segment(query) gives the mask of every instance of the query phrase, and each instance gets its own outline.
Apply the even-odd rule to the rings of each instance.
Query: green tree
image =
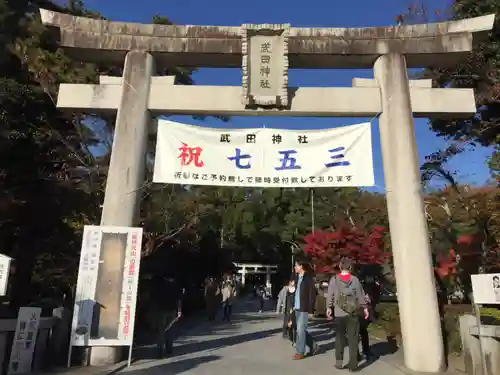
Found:
[[[423,78],[430,78],[439,87],[470,88],[474,89],[476,101],[477,113],[469,118],[456,120],[442,119],[432,119],[431,124],[432,128],[437,134],[458,142],[456,149],[458,150],[468,146],[492,146],[497,148],[489,161],[493,176],[497,178],[498,164],[498,148],[500,143],[499,130],[499,123],[500,107],[499,103],[500,83],[500,30],[496,24],[488,36],[472,51],[467,60],[449,68],[441,69],[430,67],[422,74]],[[439,20],[455,20],[481,16],[489,14],[499,14],[500,8],[500,0],[456,0],[446,9],[437,10],[432,8],[432,3],[424,1],[410,4],[407,12],[397,17],[397,18],[405,23],[429,22]]]
[[[105,151],[97,155],[93,151],[96,146],[103,148],[111,138],[113,118],[96,118],[86,114],[61,112],[54,107],[58,84],[63,82],[84,83],[97,82],[98,74],[120,74],[123,66],[99,66],[69,59],[58,45],[53,33],[42,25],[39,19],[39,7],[86,17],[101,17],[98,13],[86,10],[82,1],[70,0],[65,8],[47,0],[0,0],[0,195],[0,210],[3,216],[0,231],[1,251],[15,258],[16,266],[12,295],[14,305],[24,304],[39,293],[47,293],[49,288],[58,293],[71,287],[75,282],[83,225],[98,223],[100,214],[109,153]],[[164,73],[177,75],[180,83],[191,84],[191,70],[177,68]],[[95,133],[95,123],[103,123],[104,134]],[[164,23],[169,22],[164,18],[158,16],[153,22]]]

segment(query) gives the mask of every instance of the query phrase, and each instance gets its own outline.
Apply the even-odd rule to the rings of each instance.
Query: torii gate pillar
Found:
[[[120,106],[117,113],[113,143],[100,225],[129,227],[137,225],[139,219],[140,199],[145,178],[147,145],[151,116],[148,109],[149,95],[152,77],[154,73],[154,63],[153,58],[149,53],[142,51],[132,51],[127,53],[125,60],[121,88]],[[119,362],[121,355],[121,347],[105,346],[95,346],[90,348],[90,364],[95,366]],[[100,327],[109,324],[115,324],[115,320],[108,322],[101,318],[99,322]],[[116,269],[116,265],[102,264],[103,270]],[[114,314],[108,314],[112,319],[119,315],[119,311]]]
[[[404,341],[403,348],[406,368],[422,372],[440,372],[445,366],[443,343],[431,254],[421,190],[418,156],[410,98],[410,90],[405,57],[395,52],[379,56],[374,66],[374,75],[381,90],[383,112],[379,119],[379,125],[392,249],[395,269],[402,334]]]

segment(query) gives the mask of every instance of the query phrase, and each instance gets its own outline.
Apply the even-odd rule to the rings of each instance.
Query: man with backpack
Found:
[[[347,258],[343,258],[339,264],[340,272],[338,275],[332,277],[329,283],[327,295],[327,316],[330,318],[333,314],[336,319],[336,340],[335,344],[336,360],[335,368],[339,369],[343,369],[344,348],[347,341],[349,349],[349,357],[348,370],[355,373],[358,369],[358,353],[360,322],[359,317],[361,313],[362,319],[368,319],[369,315],[365,299],[365,293],[359,279],[352,274],[353,263],[351,259]]]

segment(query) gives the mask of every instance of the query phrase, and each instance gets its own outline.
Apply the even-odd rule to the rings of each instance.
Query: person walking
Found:
[[[286,283],[282,288],[278,294],[277,304],[276,308],[276,312],[278,315],[282,313],[286,313],[286,299],[289,286],[290,283]]]
[[[208,315],[208,321],[214,321],[216,313],[217,305],[217,299],[220,291],[214,279],[213,278],[209,278],[206,284],[204,293],[205,303],[206,308]]]
[[[309,332],[307,330],[309,314],[313,314],[315,293],[314,280],[309,267],[308,263],[304,260],[299,259],[295,261],[296,287],[294,301],[294,309],[296,317],[296,327],[297,331],[295,347],[296,353],[293,358],[295,360],[300,360],[305,358],[306,346],[309,347],[309,355],[314,355],[317,350],[317,346]]]
[[[360,326],[359,315],[362,311],[363,319],[369,319],[369,313],[366,305],[365,294],[361,283],[357,277],[352,274],[353,263],[351,259],[347,258],[343,258],[340,263],[340,274],[332,277],[329,283],[327,299],[327,315],[330,319],[334,315],[336,319],[336,331],[335,352],[336,360],[335,367],[338,369],[343,369],[344,349],[347,342],[349,349],[349,357],[348,370],[355,373],[358,369],[358,356],[359,336]]]
[[[283,332],[283,338],[289,339],[295,344],[296,334],[296,318],[294,308],[296,287],[295,286],[295,281],[296,280],[292,279],[287,286],[284,304]]]
[[[368,360],[373,356],[370,349],[368,328],[371,323],[375,317],[375,308],[379,300],[380,296],[380,286],[373,277],[367,277],[363,284],[363,288],[365,292],[365,301],[369,314],[368,319],[364,319],[362,315],[359,316],[360,324],[360,337],[362,349],[362,354],[366,360]]]
[[[259,299],[259,313],[262,313],[264,309],[265,301],[265,300],[267,296],[267,292],[265,286],[261,284],[260,283],[257,287],[257,295]]]
[[[369,312],[368,314],[368,318],[362,315],[358,315],[360,331],[359,332],[362,350],[362,355],[365,360],[369,360],[371,356],[371,352],[370,348],[368,328],[371,322],[372,317],[371,310],[371,302],[370,297],[367,292],[365,295],[365,303],[367,308]]]
[[[227,276],[225,280],[223,281],[221,290],[222,292],[223,317],[223,321],[230,321],[230,319],[232,308],[233,301],[236,294],[236,289],[233,281],[231,276]]]
[[[173,346],[173,337],[171,329],[182,316],[182,298],[184,294],[176,289],[170,290],[171,294],[166,295],[162,294],[164,286],[161,279],[154,279],[152,285],[143,294],[144,298],[143,303],[146,310],[146,319],[155,337],[156,344],[157,358],[164,358],[167,354],[172,354]]]
[[[375,312],[377,306],[380,301],[381,289],[381,285],[379,281],[375,278],[371,276],[367,276],[363,284],[364,292],[369,296],[370,300],[370,306],[369,312]]]

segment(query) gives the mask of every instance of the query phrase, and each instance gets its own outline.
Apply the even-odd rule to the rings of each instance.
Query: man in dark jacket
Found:
[[[295,284],[296,284],[294,307],[296,317],[297,335],[295,348],[296,352],[294,359],[299,360],[305,358],[306,345],[310,350],[309,355],[314,355],[317,346],[312,337],[307,330],[309,314],[312,314],[314,309],[315,289],[314,280],[310,271],[308,272],[310,268],[305,260],[298,259],[295,263],[295,272],[297,276]]]

